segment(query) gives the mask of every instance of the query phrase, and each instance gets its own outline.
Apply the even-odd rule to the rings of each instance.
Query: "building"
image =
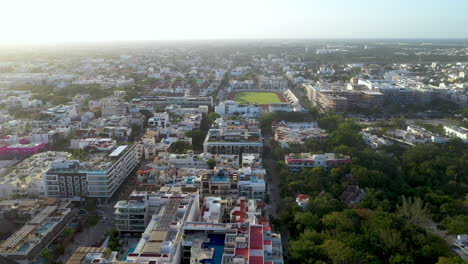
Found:
[[[292,128],[285,126],[275,126],[274,133],[274,139],[279,143],[282,148],[288,148],[292,144],[296,144],[301,145],[305,144],[306,141],[311,139],[319,141],[326,139],[328,135],[325,130],[318,128],[313,127],[307,128]]]
[[[249,104],[239,104],[233,101],[223,101],[218,104],[215,108],[215,112],[221,116],[238,115],[248,117],[255,117],[259,115],[261,109],[259,105]]]
[[[82,156],[88,158],[81,160],[64,160],[53,162],[50,167],[44,174],[44,178],[46,186],[46,195],[52,197],[59,197],[76,198],[89,197],[98,198],[99,202],[107,203],[112,196],[122,183],[138,164],[140,156],[140,145],[121,145],[114,149],[110,154],[106,152],[92,153]]]
[[[363,80],[359,79],[358,84],[363,85],[369,88],[370,90],[377,91],[383,94],[383,100],[384,104],[401,104],[405,105],[407,104],[411,104],[415,101],[415,97],[416,93],[415,90],[408,88],[396,85],[393,81],[381,80]]]
[[[213,128],[209,130],[203,145],[204,147],[204,152],[215,154],[231,154],[240,155],[243,153],[260,153],[261,155],[263,145],[262,140],[261,133],[259,129],[227,129],[223,128],[219,129]]]
[[[148,126],[152,128],[162,128],[169,127],[171,123],[170,122],[170,118],[168,113],[166,112],[162,112],[160,113],[155,113],[154,116],[148,119]]]
[[[281,236],[271,231],[271,227],[267,225],[260,225],[247,222],[241,223],[221,223],[189,222],[184,226],[183,255],[182,264],[206,262],[220,264],[245,263],[265,263],[280,264],[284,263],[281,241]]]
[[[204,197],[210,196],[214,196],[224,198],[237,199],[239,196],[239,177],[237,173],[230,173],[221,169],[210,173],[208,173],[202,176],[201,183],[201,195]]]
[[[87,138],[85,139],[71,139],[70,142],[70,149],[78,149],[93,148],[100,151],[109,151],[116,147],[116,141],[112,139],[108,138]]]
[[[238,183],[239,187],[239,197],[245,197],[248,199],[263,200],[265,197],[266,189],[266,185],[265,178],[266,172],[263,166],[261,158],[259,154],[242,153],[242,157],[241,164],[242,165],[238,172],[239,179]]]
[[[384,94],[378,91],[366,90],[346,90],[344,86],[335,87],[330,84],[323,86],[313,86],[309,84],[304,84],[304,88],[309,99],[313,105],[318,107],[324,111],[330,111],[339,112],[352,111],[360,109],[365,109],[374,107],[382,107],[384,103]]]
[[[306,209],[308,205],[310,196],[303,194],[298,194],[296,198],[296,202],[302,209]]]
[[[340,156],[333,153],[318,154],[304,153],[300,153],[298,154],[289,154],[285,155],[285,162],[287,166],[289,171],[294,172],[299,172],[303,169],[311,168],[320,167],[327,169],[333,168],[341,166],[352,163],[351,157],[345,156]]]
[[[50,198],[43,200],[23,200],[19,201],[5,200],[0,203],[0,208],[5,207],[11,208],[14,204],[23,210],[27,210],[30,220],[25,223],[22,227],[0,243],[0,256],[22,263],[33,263],[37,258],[43,249],[47,247],[62,231],[73,218],[77,211],[72,210],[69,202],[60,199]]]
[[[46,144],[44,143],[27,143],[25,144],[17,143],[10,145],[0,146],[0,158],[25,158],[38,153],[46,149]]]
[[[44,172],[49,168],[49,164],[57,160],[65,159],[71,155],[67,152],[55,152],[49,151],[36,154],[11,167],[10,173],[1,178],[0,179],[0,198],[7,198],[13,195],[24,198],[45,198],[45,186],[43,176]]]
[[[205,97],[180,97],[158,96],[145,96],[143,97],[139,97],[132,100],[134,107],[141,107],[150,106],[157,107],[161,109],[165,109],[165,107],[172,105],[179,105],[183,107],[198,107],[203,105],[208,106],[213,106],[213,99],[211,96]]]
[[[154,162],[155,166],[167,168],[193,168],[208,169],[209,167],[208,161],[211,159],[215,161],[215,167],[239,169],[239,155],[228,155],[218,154],[216,155],[208,153],[194,154],[193,151],[190,151],[186,154],[178,154],[174,153],[160,152]]]
[[[464,141],[462,142],[468,143],[468,129],[464,128],[465,127],[449,126],[444,126],[444,130],[447,136],[452,137],[457,137],[462,139]]]
[[[127,255],[127,263],[146,263],[177,264],[181,262],[182,256],[182,252],[183,228],[187,222],[192,221],[199,215],[198,189],[192,188],[166,187],[162,187],[158,190],[152,191],[133,192],[132,196],[137,197],[142,197],[142,202],[134,206],[127,206],[124,201],[116,204],[116,213],[117,229],[124,230],[131,227],[132,218],[139,219],[143,216],[142,210],[144,202],[145,213],[148,217],[147,223],[143,233],[134,251]],[[143,221],[139,220],[139,227]]]
[[[78,264],[89,263],[110,264],[115,262],[113,262],[118,252],[112,252],[108,254],[110,250],[109,248],[101,247],[78,247],[75,251],[70,257],[65,264]]]

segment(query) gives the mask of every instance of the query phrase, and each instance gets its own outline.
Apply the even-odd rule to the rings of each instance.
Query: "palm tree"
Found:
[[[398,215],[407,219],[411,222],[416,225],[424,225],[427,221],[430,216],[428,207],[421,198],[417,197],[409,198],[402,196],[402,204],[397,206],[397,211]]]

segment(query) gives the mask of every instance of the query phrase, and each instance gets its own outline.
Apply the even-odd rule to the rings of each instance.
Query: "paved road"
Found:
[[[100,208],[96,211],[104,211],[104,216],[108,219],[106,223],[102,223],[100,222],[94,226],[88,228],[79,233],[75,234],[73,243],[71,243],[66,247],[65,252],[58,260],[64,264],[77,248],[82,247],[89,247],[93,246],[96,242],[101,240],[104,236],[106,231],[112,229],[113,211],[113,207],[109,208]]]
[[[268,214],[273,216],[274,218],[278,218],[278,215],[281,203],[280,186],[280,176],[276,169],[276,160],[274,160],[270,153],[265,153],[263,160],[264,165],[268,172],[269,177],[267,178],[269,189],[270,203],[267,208]],[[288,241],[290,237],[289,232],[285,226],[281,226],[280,231],[281,231],[282,243],[283,249],[286,251],[288,247]],[[271,148],[271,136],[265,136],[264,145]]]

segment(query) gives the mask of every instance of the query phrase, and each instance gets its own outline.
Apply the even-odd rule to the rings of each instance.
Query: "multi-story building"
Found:
[[[223,128],[219,129],[213,129],[213,128],[208,131],[208,133],[204,142],[204,152],[208,152],[214,154],[234,154],[239,155],[243,153],[261,153],[263,144],[262,141],[261,133],[259,129],[227,129]]]
[[[313,86],[309,84],[304,84],[307,95],[312,104],[320,108],[325,111],[343,112],[351,110],[361,109],[375,107],[381,107],[384,102],[384,94],[378,91],[366,90],[345,90],[344,87],[327,87]]]
[[[63,160],[52,163],[50,167],[44,174],[44,179],[46,186],[46,196],[75,198],[88,197],[98,198],[99,202],[107,202],[134,168],[138,165],[141,145],[136,144],[134,145],[125,145],[119,146],[110,153],[105,152],[93,153],[89,153],[86,160]]]
[[[465,127],[451,126],[444,126],[444,130],[448,137],[457,137],[462,139],[464,141],[462,142],[468,143],[468,129],[464,128]]]
[[[135,205],[135,214],[132,210],[133,206],[128,206],[123,202],[116,203],[116,220],[117,228],[122,231],[126,231],[137,224],[137,231],[141,231],[140,227],[143,220],[142,207],[144,202],[145,214],[149,216],[143,221],[147,222],[141,237],[133,252],[128,254],[126,262],[131,263],[147,263],[176,264],[180,263],[182,258],[182,253],[183,227],[187,222],[192,221],[199,215],[199,203],[198,190],[193,188],[188,188],[162,187],[158,190],[152,191],[134,192],[131,196],[142,197],[143,201]],[[131,223],[138,218],[138,222]]]
[[[34,263],[39,256],[43,249],[47,248],[62,232],[63,229],[69,224],[76,212],[71,209],[72,207],[70,203],[59,199],[54,199],[48,198],[44,200],[28,200],[14,201],[8,200],[2,201],[1,208],[4,203],[10,208],[15,204],[16,208],[26,207],[25,203],[29,207],[28,214],[30,218],[22,227],[0,243],[0,256],[5,257],[17,263]]]
[[[132,101],[134,107],[149,106],[157,107],[161,109],[165,109],[165,107],[172,105],[179,105],[183,107],[197,107],[203,105],[209,106],[213,106],[213,99],[211,96],[205,97],[180,97],[158,96],[143,96],[145,97],[134,98]]]
[[[204,197],[207,196],[216,196],[218,197],[235,199],[239,197],[239,177],[237,173],[230,173],[221,169],[220,170],[203,175],[201,179],[201,193]]]
[[[178,154],[174,153],[160,152],[154,162],[155,166],[169,168],[193,168],[208,169],[209,167],[208,161],[211,159],[215,161],[215,167],[231,168],[235,169],[239,168],[239,155],[224,155],[220,154],[216,155],[208,153],[194,154],[193,151],[190,151],[186,154]]]
[[[164,128],[170,126],[170,118],[168,113],[166,112],[162,112],[160,113],[155,113],[154,116],[148,119],[148,125],[153,128]]]
[[[239,178],[238,184],[239,186],[239,197],[245,197],[249,199],[253,199],[260,200],[264,199],[266,190],[266,185],[265,178],[266,172],[263,168],[262,161],[259,154],[252,154],[244,153],[242,156],[241,167],[238,172]]]
[[[382,92],[383,96],[383,100],[384,104],[412,104],[415,100],[415,94],[416,96],[415,90],[408,88],[396,85],[393,81],[381,80],[363,80],[359,79],[358,84],[363,85],[374,91]]]
[[[312,139],[320,141],[324,139],[328,136],[325,130],[318,128],[313,127],[309,128],[291,128],[283,126],[279,126],[274,129],[274,139],[279,143],[282,148],[288,148],[292,144],[296,144],[303,145],[307,140]]]
[[[0,198],[6,198],[12,195],[15,195],[19,197],[41,198],[45,198],[45,187],[43,177],[44,172],[48,169],[51,162],[69,157],[71,154],[67,152],[55,152],[49,151],[33,155],[12,167],[12,171],[0,179]]]
[[[196,263],[202,260],[211,261],[210,263],[224,264],[239,263],[265,263],[280,264],[284,263],[280,234],[272,232],[270,226],[254,224],[248,222],[232,223],[222,223],[189,222],[184,226],[183,251],[183,255],[182,264]]]
[[[352,163],[351,157],[345,156],[339,156],[332,153],[319,154],[303,153],[297,154],[289,154],[285,155],[285,162],[287,166],[289,171],[294,172],[298,172],[303,169],[319,167],[322,167],[326,169],[333,168],[341,166]]]
[[[259,115],[261,110],[259,105],[249,104],[239,104],[233,101],[223,101],[225,102],[220,102],[215,108],[215,112],[221,116],[235,115],[239,115],[247,117],[255,117]]]

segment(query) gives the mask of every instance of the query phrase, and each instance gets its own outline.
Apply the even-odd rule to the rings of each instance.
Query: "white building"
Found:
[[[248,104],[239,104],[233,101],[223,101],[225,102],[220,102],[215,108],[215,112],[221,116],[234,115],[239,115],[249,117],[255,117],[259,115],[260,113],[260,108],[258,105]]]
[[[107,203],[108,199],[112,196],[122,183],[138,164],[140,155],[140,145],[136,144],[132,146],[126,145],[119,146],[110,153],[95,153],[86,155],[87,160],[82,161],[78,160],[63,160],[52,163],[50,167],[44,174],[44,179],[46,186],[46,192],[47,196],[56,197],[78,198],[85,197],[90,197],[99,198],[100,202]]]
[[[464,128],[465,127],[451,126],[444,126],[445,133],[450,137],[457,137],[462,139],[464,143],[468,143],[468,129]]]

